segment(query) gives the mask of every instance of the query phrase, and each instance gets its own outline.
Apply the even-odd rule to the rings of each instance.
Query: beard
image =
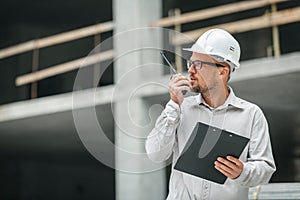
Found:
[[[192,85],[192,92],[198,93],[202,93],[203,94],[209,92],[209,90],[213,90],[214,89],[216,85],[215,84],[211,84],[211,85],[209,88],[206,84],[203,86],[199,86],[201,85],[197,82],[193,87]]]
[[[197,85],[193,87],[192,88],[192,92],[199,93],[203,93],[208,90],[204,88],[202,88],[198,85]]]
[[[201,93],[201,90],[199,86],[194,86],[196,87],[192,87],[192,92],[199,93]]]

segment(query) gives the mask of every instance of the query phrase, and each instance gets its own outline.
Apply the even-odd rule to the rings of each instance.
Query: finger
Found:
[[[239,161],[241,160],[237,159],[239,163],[238,162],[238,166],[237,164],[227,160],[221,157],[220,157],[216,160],[222,160],[219,162],[223,161],[222,163],[232,169],[234,171],[230,172],[230,173],[234,174],[236,177],[240,175],[243,170],[243,163]],[[227,171],[229,172],[228,169]]]
[[[237,172],[229,168],[224,165],[215,163],[215,168],[223,174],[228,177],[233,179],[239,176],[240,173]],[[218,162],[217,160],[216,162]]]
[[[178,87],[177,87],[179,91],[191,91],[191,88],[189,86],[183,85]]]
[[[177,78],[183,76],[181,73],[176,73],[178,74],[173,74],[173,78]]]
[[[169,90],[171,94],[172,92],[172,95],[178,96],[178,94],[180,94],[182,89],[180,87],[174,86],[170,86],[170,90]]]
[[[233,164],[232,162],[225,159],[221,157],[218,157],[217,160],[218,161],[231,168],[231,169],[235,169],[237,167],[234,162]]]
[[[232,163],[231,164],[229,167],[228,165],[218,162],[220,161],[216,161],[215,164],[216,165],[221,168],[225,171],[230,174],[232,174],[233,177],[236,177],[240,175],[243,169],[243,168],[236,165]],[[229,162],[224,162],[226,163],[231,162],[227,161]]]
[[[215,166],[215,170],[216,169],[226,176],[230,178],[233,176],[229,173],[225,171],[221,168],[217,166]]]
[[[231,168],[217,161],[216,160],[214,164],[216,165],[214,166],[217,166],[228,173],[231,174],[232,174],[236,172]]]
[[[179,96],[177,95],[182,95],[182,91],[190,91],[191,90],[188,86],[182,85],[184,86],[174,87],[171,91],[171,93],[174,95]]]
[[[177,87],[184,85],[190,87],[191,87],[190,82],[186,80],[181,80],[179,81],[174,83],[174,86]]]
[[[176,77],[169,82],[169,87],[171,88],[178,87],[182,85],[185,85],[191,88],[192,87],[190,81],[185,77],[177,77],[179,76]]]
[[[234,163],[239,166],[243,166],[243,162],[239,159],[236,158],[232,156],[227,156],[226,158],[230,161]]]
[[[179,75],[180,74],[173,74],[172,76],[171,74],[170,81],[171,82],[175,82],[176,79],[177,81],[177,79]]]
[[[188,78],[180,74],[175,74],[173,77],[173,78],[175,81],[184,80],[188,80]]]

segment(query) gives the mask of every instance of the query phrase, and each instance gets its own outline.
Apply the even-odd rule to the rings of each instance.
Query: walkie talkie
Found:
[[[164,59],[167,63],[170,69],[172,75],[171,76],[172,79],[172,76],[178,74],[175,68],[174,68],[166,57],[164,53],[162,52],[164,51],[160,51],[160,53]],[[184,95],[188,92],[185,90],[182,91],[183,95]]]

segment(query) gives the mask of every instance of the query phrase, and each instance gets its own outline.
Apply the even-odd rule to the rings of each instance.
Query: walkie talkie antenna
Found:
[[[166,57],[164,53],[162,52],[164,51],[160,51],[160,53],[163,57],[165,61],[166,61],[169,66],[170,69],[173,75],[177,74],[177,72],[174,67],[173,67],[169,61]]]

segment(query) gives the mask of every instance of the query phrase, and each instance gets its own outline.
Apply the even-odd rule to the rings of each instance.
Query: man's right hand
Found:
[[[177,74],[173,76],[169,83],[169,91],[171,99],[180,106],[182,103],[184,99],[183,91],[191,91],[191,86],[190,82],[187,78],[180,74]]]

